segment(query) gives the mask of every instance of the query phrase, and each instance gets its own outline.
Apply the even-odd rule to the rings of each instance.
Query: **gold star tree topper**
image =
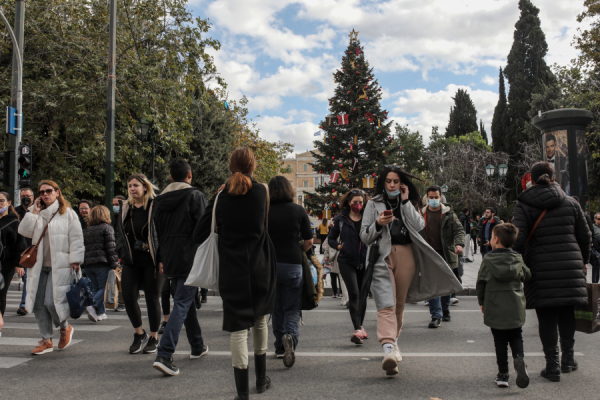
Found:
[[[349,36],[351,41],[356,41],[358,37],[359,32],[358,32],[353,29],[348,36]]]

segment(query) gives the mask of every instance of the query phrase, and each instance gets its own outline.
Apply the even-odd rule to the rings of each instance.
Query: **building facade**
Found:
[[[318,171],[314,171],[311,163],[315,162],[312,154],[310,151],[303,153],[297,153],[294,158],[283,159],[284,165],[291,168],[292,172],[282,175],[290,181],[295,192],[295,203],[304,206],[304,200],[305,192],[314,192],[319,187],[329,182],[330,177],[329,175],[319,174]]]

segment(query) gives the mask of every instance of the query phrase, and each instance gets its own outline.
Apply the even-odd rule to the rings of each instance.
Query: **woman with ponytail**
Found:
[[[248,353],[247,342],[248,330],[252,327],[257,392],[261,393],[270,387],[270,380],[266,375],[266,355],[268,334],[266,316],[273,311],[276,279],[276,263],[275,250],[268,234],[267,222],[269,198],[267,188],[252,178],[255,167],[254,153],[249,148],[238,148],[232,154],[229,165],[232,175],[222,191],[212,198],[194,233],[195,241],[200,244],[210,236],[213,208],[215,213],[216,229],[219,235],[218,245],[219,259],[219,292],[223,302],[223,330],[231,333],[231,349],[235,380],[238,395],[235,399],[248,399],[249,394]]]
[[[12,205],[10,195],[6,192],[0,192],[0,258],[1,272],[4,283],[4,287],[0,291],[0,313],[4,315],[6,307],[6,298],[10,283],[16,271],[21,278],[24,272],[23,268],[19,267],[20,256],[27,246],[24,238],[18,233],[19,221],[19,217]]]
[[[560,373],[568,373],[577,369],[578,365],[574,358],[574,338],[576,321],[574,311],[575,306],[587,305],[586,274],[586,264],[589,259],[591,248],[591,233],[587,224],[583,210],[576,200],[568,196],[555,181],[554,167],[549,162],[538,162],[531,169],[532,186],[520,194],[514,212],[513,224],[519,229],[518,237],[513,249],[522,254],[525,262],[532,272],[532,279],[525,283],[526,309],[535,309],[539,323],[539,333],[546,360],[546,368],[541,371],[541,375],[552,382],[560,381]],[[562,354],[562,359],[559,366],[559,335]]]

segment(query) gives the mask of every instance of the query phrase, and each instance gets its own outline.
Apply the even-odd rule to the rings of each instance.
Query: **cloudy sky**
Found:
[[[319,123],[328,113],[328,98],[333,95],[334,85],[332,74],[340,65],[342,55],[348,44],[348,34],[353,28],[357,30],[367,58],[383,89],[382,107],[389,111],[390,119],[421,132],[427,142],[433,125],[445,130],[452,99],[458,88],[468,89],[489,134],[494,107],[498,98],[498,68],[504,67],[513,39],[514,25],[519,18],[518,0],[278,0],[189,0],[195,15],[209,18],[214,25],[209,34],[221,42],[223,48],[214,54],[216,65],[228,84],[229,98],[238,99],[243,95],[248,96],[251,116],[255,117],[264,138],[294,143],[296,152],[310,151]],[[565,65],[577,55],[570,43],[579,25],[575,18],[583,9],[583,0],[532,0],[541,11],[540,17],[549,47],[547,63]]]

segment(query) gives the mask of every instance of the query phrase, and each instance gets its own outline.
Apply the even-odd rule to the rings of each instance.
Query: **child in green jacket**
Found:
[[[500,387],[508,387],[509,372],[507,347],[509,343],[513,356],[515,369],[517,373],[516,385],[522,389],[528,386],[529,380],[524,359],[522,328],[525,322],[526,308],[526,302],[522,283],[531,279],[531,273],[524,263],[521,255],[510,249],[515,243],[519,231],[513,224],[502,224],[494,227],[490,243],[493,250],[485,256],[479,271],[476,286],[479,304],[484,315],[484,323],[491,328],[494,340],[499,371],[495,383]]]

